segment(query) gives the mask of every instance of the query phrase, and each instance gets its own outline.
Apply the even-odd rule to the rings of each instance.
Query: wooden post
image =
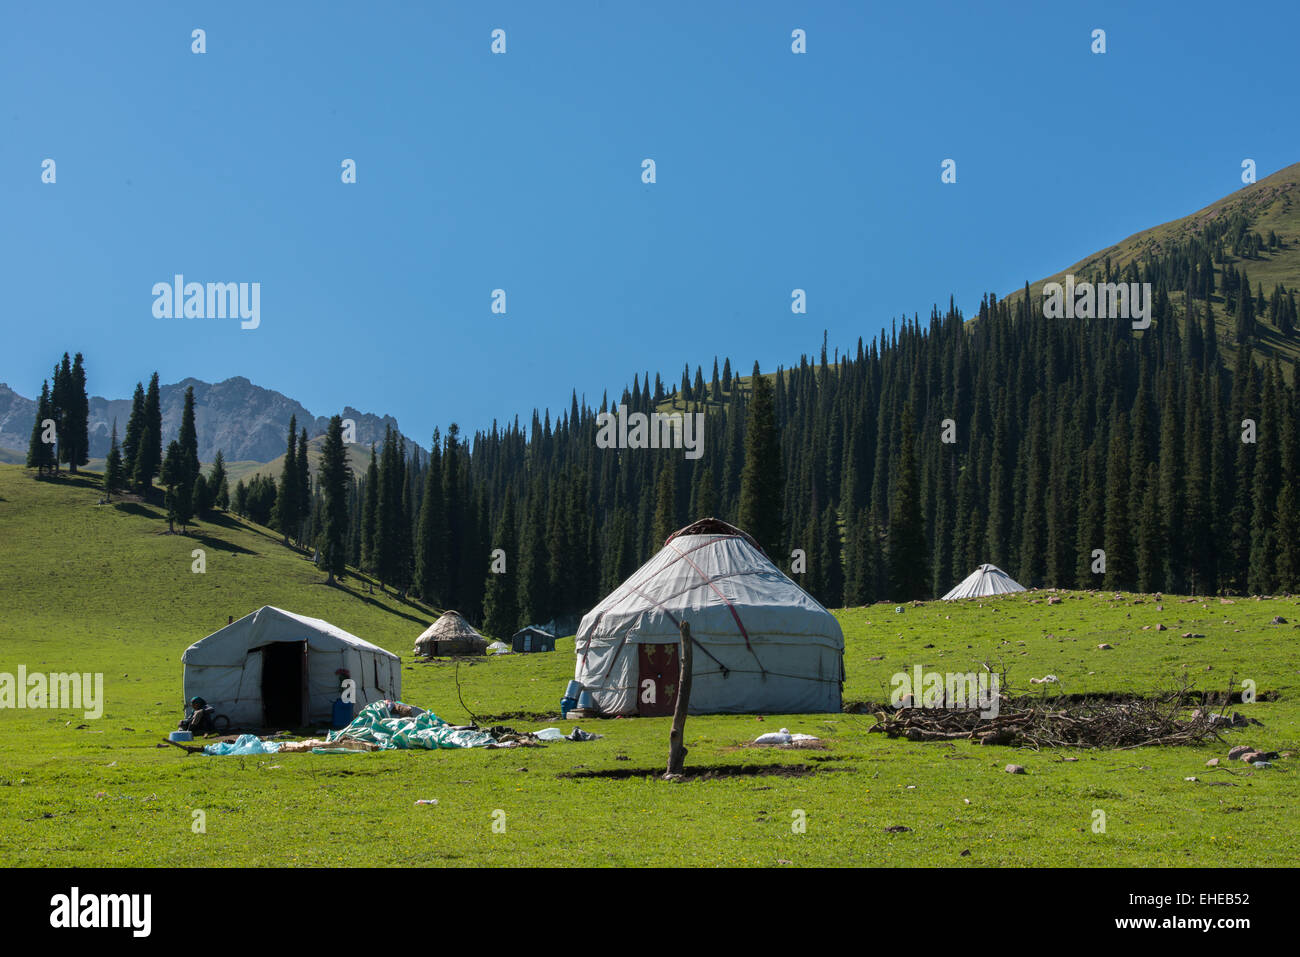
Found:
[[[688,752],[683,743],[685,723],[688,711],[691,686],[692,668],[692,641],[689,624],[684,620],[680,626],[681,641],[680,664],[680,672],[677,696],[670,736],[670,750],[666,776],[682,774],[685,758]]]

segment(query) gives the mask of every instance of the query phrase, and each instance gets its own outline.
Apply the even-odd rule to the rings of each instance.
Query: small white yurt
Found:
[[[983,597],[1025,591],[1027,590],[994,564],[982,564],[966,578],[943,596],[942,600],[952,600]]]
[[[232,728],[288,728],[332,721],[332,703],[339,698],[343,677],[336,672],[344,668],[355,684],[357,710],[374,701],[400,698],[400,658],[323,620],[303,616],[266,605],[190,646],[183,655],[185,699],[200,696],[219,713],[229,717]]]
[[[582,618],[576,637],[576,679],[593,697],[594,709],[603,714],[671,715],[680,678],[680,622],[688,621],[693,638],[690,713],[801,713],[841,711],[844,636],[836,618],[773,564],[749,535],[716,519],[704,519],[674,533],[656,555]]]

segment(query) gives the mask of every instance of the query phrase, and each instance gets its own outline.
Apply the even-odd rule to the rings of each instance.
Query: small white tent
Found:
[[[943,596],[942,600],[952,600],[981,597],[1025,591],[1027,590],[994,564],[982,564],[964,580]]]
[[[339,697],[342,677],[335,672],[345,668],[356,683],[356,709],[382,699],[400,698],[400,658],[321,619],[305,617],[267,605],[190,646],[183,655],[185,699],[201,696],[219,713],[228,716],[232,727],[295,727],[332,720],[332,703]]]
[[[843,633],[836,618],[778,569],[746,533],[715,519],[705,519],[670,535],[664,548],[583,618],[576,636],[576,677],[602,714],[672,714],[680,673],[680,621],[688,622],[694,639],[690,713],[799,713],[840,711],[843,676]]]

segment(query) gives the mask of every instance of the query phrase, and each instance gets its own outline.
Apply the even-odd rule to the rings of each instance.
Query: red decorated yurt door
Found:
[[[680,672],[677,644],[639,644],[638,713],[642,716],[658,716],[671,715],[675,708]]]

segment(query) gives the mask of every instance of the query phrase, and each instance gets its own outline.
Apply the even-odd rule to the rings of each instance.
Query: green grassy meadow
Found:
[[[1015,691],[1031,692],[1029,678],[1054,673],[1064,693],[1145,692],[1172,688],[1184,673],[1197,689],[1221,691],[1248,678],[1270,699],[1234,708],[1264,724],[1226,732],[1224,744],[1115,751],[1050,752],[893,740],[869,732],[871,715],[692,716],[687,723],[688,769],[714,768],[713,777],[663,782],[670,718],[580,722],[603,740],[518,749],[208,758],[157,745],[181,716],[181,654],[189,644],[266,603],[324,619],[403,656],[403,698],[458,724],[470,718],[457,699],[455,663],[413,663],[410,649],[436,612],[417,603],[360,591],[354,578],[333,589],[303,555],[282,547],[276,534],[227,516],[201,523],[187,535],[169,535],[162,510],[139,502],[101,507],[98,475],[41,483],[19,466],[0,466],[0,672],[104,672],[106,705],[101,719],[51,710],[0,710],[0,862],[10,866],[511,865],[1257,866],[1293,864],[1300,856],[1296,759],[1284,756],[1270,769],[1204,766],[1239,742],[1271,750],[1295,749],[1300,735],[1299,598],[1196,599],[1070,592],[1056,605],[1041,591],[981,602],[881,605],[837,611],[847,636],[845,703],[888,700],[890,675],[919,665],[939,670],[1005,669]],[[551,654],[506,656],[459,664],[460,693],[477,717],[526,730],[558,726],[558,701],[574,667],[572,637]],[[760,733],[783,726],[822,737],[824,750],[745,748]],[[193,548],[206,550],[206,574],[191,572]],[[1105,812],[1105,833],[1092,830],[1097,810]],[[1004,773],[1014,761],[1029,773]]]

